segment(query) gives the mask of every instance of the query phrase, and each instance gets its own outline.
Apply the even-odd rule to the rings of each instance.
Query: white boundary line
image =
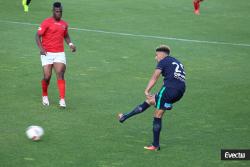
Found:
[[[72,27],[68,29],[79,31],[92,32],[106,34],[110,34],[120,36],[124,36],[139,37],[143,38],[160,39],[169,40],[185,42],[200,43],[211,44],[224,45],[239,46],[246,47],[250,47],[250,44],[240,43],[234,43],[219,41],[212,41],[200,40],[188,39],[180,38],[168,37],[160,36],[148,35],[136,34],[117,32],[108,31],[91,29],[80,28],[76,28]],[[26,25],[37,26],[40,24],[38,24],[23,22],[10,21],[0,20],[1,23],[15,24]]]

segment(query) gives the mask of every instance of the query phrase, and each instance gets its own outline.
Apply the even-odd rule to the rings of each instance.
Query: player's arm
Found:
[[[69,46],[72,52],[75,52],[76,50],[76,48],[74,44],[73,44],[69,35],[67,31],[64,38],[66,42]]]
[[[36,32],[35,38],[37,45],[38,46],[40,50],[40,54],[42,55],[46,55],[46,52],[42,45],[41,37],[42,39],[41,35],[40,35],[37,33]]]
[[[160,69],[156,69],[153,74],[146,88],[144,93],[145,93],[146,96],[151,96],[150,92],[152,88],[153,88],[156,83],[158,79],[161,74],[162,71]]]

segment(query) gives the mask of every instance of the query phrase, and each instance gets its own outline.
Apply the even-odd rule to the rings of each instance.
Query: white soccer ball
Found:
[[[28,138],[34,141],[36,141],[40,140],[43,135],[44,135],[44,131],[42,127],[34,125],[30,126],[29,126],[26,131],[26,134]]]

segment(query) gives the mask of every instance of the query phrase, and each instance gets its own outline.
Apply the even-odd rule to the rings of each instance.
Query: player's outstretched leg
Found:
[[[135,115],[139,114],[143,112],[150,107],[150,104],[148,102],[144,101],[143,103],[134,108],[131,112],[127,113],[121,113],[118,115],[119,119],[120,122],[122,123],[127,119]]]

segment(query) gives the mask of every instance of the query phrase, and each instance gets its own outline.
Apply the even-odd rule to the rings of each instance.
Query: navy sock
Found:
[[[143,103],[139,105],[134,109],[130,112],[125,114],[124,115],[122,119],[119,121],[123,122],[127,119],[135,115],[139,114],[143,112],[151,106],[145,101]]]
[[[160,146],[159,141],[160,137],[160,133],[162,124],[161,118],[154,118],[153,123],[153,141],[152,145],[156,147],[159,147]]]

